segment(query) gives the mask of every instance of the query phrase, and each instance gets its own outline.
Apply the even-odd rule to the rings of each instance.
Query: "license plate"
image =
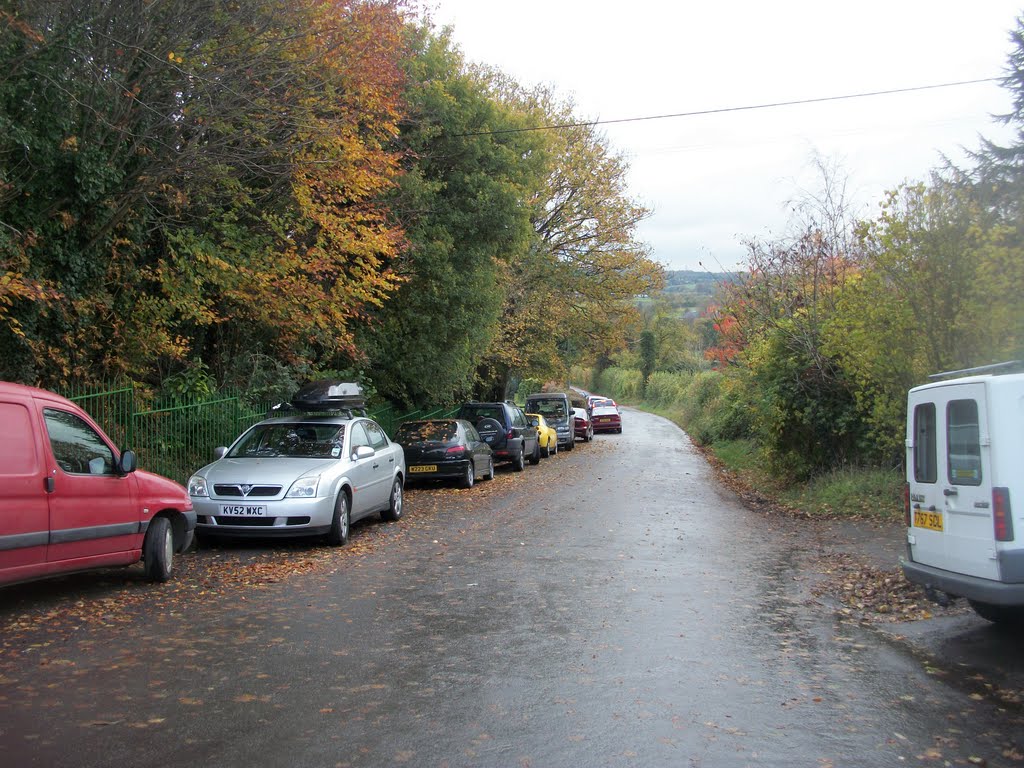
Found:
[[[225,516],[254,517],[262,517],[267,515],[267,506],[229,505],[222,505],[220,515]]]
[[[417,465],[409,467],[409,473],[414,473],[437,472],[437,465]]]
[[[913,526],[938,531],[943,531],[943,522],[941,513],[919,510],[914,510],[913,521]]]

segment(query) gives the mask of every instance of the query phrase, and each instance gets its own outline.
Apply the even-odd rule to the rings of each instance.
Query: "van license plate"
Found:
[[[938,531],[943,531],[943,522],[941,513],[919,510],[914,510],[913,521],[913,526]]]
[[[409,467],[409,473],[418,473],[437,472],[437,466],[435,465],[414,465]]]
[[[261,517],[266,516],[267,512],[267,506],[261,506],[227,505],[222,505],[220,516]]]

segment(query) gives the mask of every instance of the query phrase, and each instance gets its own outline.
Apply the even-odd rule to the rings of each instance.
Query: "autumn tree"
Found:
[[[878,461],[897,463],[901,460],[906,391],[934,372],[963,368],[1015,357],[1021,350],[1022,317],[1018,298],[1024,287],[1024,270],[1019,250],[1007,244],[1005,229],[983,211],[969,189],[935,174],[929,184],[904,185],[887,195],[878,218],[861,224],[862,268],[845,289],[827,328],[824,348],[838,360],[850,382],[870,434],[870,454]]]
[[[503,334],[490,349],[487,362],[495,393],[501,390],[513,370],[545,378],[562,374],[578,359],[594,359],[623,347],[638,325],[635,297],[655,292],[664,282],[662,267],[651,260],[648,247],[636,237],[636,227],[649,213],[629,197],[626,161],[608,147],[607,138],[591,124],[581,123],[574,117],[571,103],[561,102],[547,89],[522,90],[505,83],[500,95],[505,102],[536,115],[549,129],[544,131],[546,156],[549,164],[543,184],[525,201],[531,211],[534,238],[529,252],[512,264],[506,277],[509,288],[501,329]]]
[[[0,220],[5,313],[0,346],[4,377],[49,384],[119,375],[157,380],[196,357],[223,376],[242,352],[285,357],[292,365],[331,366],[355,356],[350,327],[394,288],[387,266],[402,244],[400,234],[375,204],[398,171],[391,142],[400,102],[400,2],[343,2],[319,5],[260,0],[245,4],[171,0],[148,3],[36,0],[10,4],[0,15]]]
[[[863,436],[850,383],[841,365],[825,346],[825,334],[844,288],[859,270],[859,256],[853,236],[853,222],[846,203],[843,180],[818,161],[822,176],[821,191],[798,200],[792,235],[770,242],[748,241],[748,273],[724,286],[718,322],[723,338],[722,348],[731,348],[730,358],[741,363],[741,372],[755,416],[754,422],[779,474],[800,478],[856,458]]]

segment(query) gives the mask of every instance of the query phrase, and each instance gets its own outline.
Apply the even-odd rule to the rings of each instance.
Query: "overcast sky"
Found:
[[[725,0],[697,2],[659,0],[422,0],[437,26],[452,25],[456,42],[468,59],[500,68],[524,85],[547,84],[575,103],[577,115],[586,120],[616,120],[814,99],[1002,76],[1011,50],[1009,36],[1024,0],[861,0],[858,4],[833,0]],[[838,101],[605,125],[609,145],[629,160],[631,196],[654,211],[638,233],[652,248],[654,258],[670,269],[731,270],[745,262],[744,240],[781,238],[789,220],[787,202],[819,187],[813,159],[816,154],[843,168],[849,198],[861,215],[872,216],[884,191],[906,180],[923,180],[945,155],[956,161],[964,159],[963,148],[977,148],[979,135],[1004,140],[1009,134],[990,117],[1011,110],[1011,95],[997,84],[987,83]]]

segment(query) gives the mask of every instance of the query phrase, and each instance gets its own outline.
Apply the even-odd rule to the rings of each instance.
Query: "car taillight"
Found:
[[[507,431],[506,438],[508,439],[513,439],[515,436],[514,431],[515,430],[511,429]]]
[[[903,496],[905,520],[905,523],[908,528],[912,525],[911,516],[911,510],[910,487],[909,483],[905,483],[905,486]]]
[[[1009,489],[1004,487],[994,487],[992,491],[993,507],[993,517],[995,540],[1005,542],[1014,541],[1014,536],[1009,493]]]
[[[451,455],[456,455],[465,453],[466,449],[465,446],[458,445],[450,447],[446,450],[446,454]]]

